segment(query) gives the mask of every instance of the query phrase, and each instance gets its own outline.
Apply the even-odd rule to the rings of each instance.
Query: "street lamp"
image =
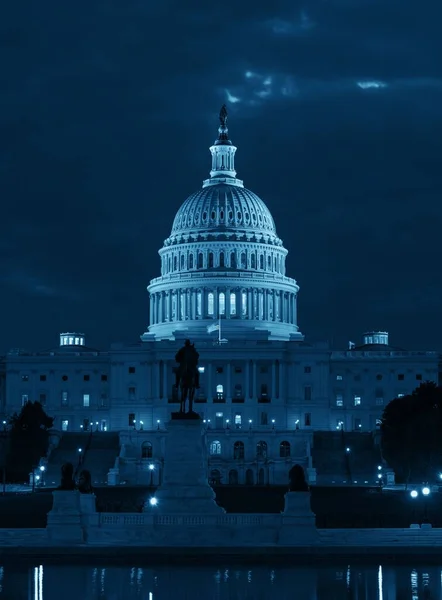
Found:
[[[160,428],[160,419],[157,419],[157,430],[161,429]]]
[[[155,467],[155,465],[151,463],[150,465],[149,463],[150,477],[150,486],[153,486],[153,475]]]
[[[97,420],[95,424],[96,424],[96,430],[98,433],[98,427],[99,423]]]
[[[428,509],[427,502],[428,498],[431,493],[431,489],[426,485],[422,488],[421,492],[424,498],[424,514],[423,523],[428,523]],[[419,496],[419,492],[415,489],[413,489],[410,493],[410,498],[415,499]]]
[[[230,419],[226,419],[226,428],[229,429],[230,427]]]
[[[275,427],[275,419],[272,419],[271,421],[272,425],[272,429],[276,428]]]
[[[81,465],[82,461],[82,448],[78,448],[78,465]]]
[[[158,505],[158,501],[156,497],[151,497],[149,500],[150,505],[153,507],[157,506]]]
[[[134,419],[133,422],[133,427],[135,431],[136,429],[136,419]]]
[[[249,430],[253,429],[252,428],[252,419],[249,419]]]
[[[298,430],[299,430],[299,422],[300,422],[298,418],[295,422],[295,429]]]
[[[348,447],[346,447],[346,452],[347,454],[351,452],[351,449]]]
[[[144,430],[143,429],[144,422],[142,421],[140,421],[140,430]]]

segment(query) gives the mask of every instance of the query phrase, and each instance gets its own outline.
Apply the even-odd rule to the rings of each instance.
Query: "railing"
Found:
[[[281,514],[275,514],[258,515],[250,514],[210,515],[171,515],[137,514],[102,513],[100,516],[100,525],[121,528],[129,526],[150,526],[154,525],[161,526],[212,526],[216,527],[223,526],[245,526],[252,527],[261,526],[267,524],[276,526],[281,524]]]

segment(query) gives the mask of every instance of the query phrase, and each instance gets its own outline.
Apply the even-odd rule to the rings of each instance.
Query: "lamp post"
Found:
[[[276,429],[275,428],[275,419],[273,419],[271,420],[272,426],[272,430]]]
[[[39,470],[40,468],[41,476],[41,483],[44,487],[45,483],[44,475],[45,471],[45,467],[44,465],[40,465]]]
[[[426,485],[422,488],[421,492],[424,499],[424,517],[422,523],[422,524],[426,524],[429,522],[428,519],[428,508],[427,504],[428,498],[431,493],[431,488],[427,485]],[[414,500],[416,500],[419,496],[419,491],[415,489],[414,489],[410,491],[410,497]]]
[[[81,466],[82,462],[82,448],[78,448],[78,466]]]
[[[160,419],[157,419],[157,430],[160,430]]]
[[[252,428],[252,419],[249,419],[249,430],[253,429]]]
[[[151,463],[150,465],[149,463],[150,477],[150,485],[152,488],[153,484],[153,475],[155,467],[155,465]]]

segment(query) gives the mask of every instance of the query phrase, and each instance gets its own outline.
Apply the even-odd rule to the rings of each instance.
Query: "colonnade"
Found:
[[[167,290],[150,294],[150,325],[179,321],[226,318],[231,319],[258,320],[278,322],[297,325],[297,293],[275,289],[253,288],[244,289],[240,288],[216,287],[214,288],[182,288],[178,290]]]

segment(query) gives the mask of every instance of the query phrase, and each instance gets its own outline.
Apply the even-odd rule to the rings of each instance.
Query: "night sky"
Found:
[[[104,349],[114,341],[134,342],[146,329],[149,314],[146,284],[160,273],[158,251],[170,230],[176,211],[189,194],[199,189],[210,169],[209,147],[216,137],[220,105],[226,101],[229,111],[229,134],[235,146],[238,177],[267,203],[288,253],[288,272],[299,284],[298,322],[308,341],[328,340],[337,347],[360,341],[363,331],[380,328],[389,331],[391,344],[408,349],[442,350],[442,279],[441,275],[442,185],[442,5],[440,0],[321,0],[292,1],[101,0],[73,2],[20,0],[4,2],[0,10],[0,307],[0,353],[14,347],[36,350],[57,346],[59,331],[84,331],[88,345]]]

